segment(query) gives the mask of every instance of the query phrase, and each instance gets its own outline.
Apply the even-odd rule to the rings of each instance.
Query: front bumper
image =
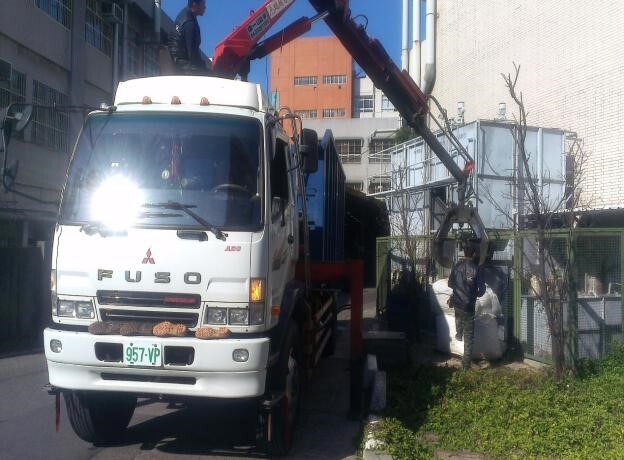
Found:
[[[84,332],[63,331],[47,328],[44,332],[44,341],[50,384],[61,389],[126,392],[140,394],[157,394],[200,397],[229,398],[242,398],[259,396],[264,394],[270,342],[269,338],[202,340],[191,338],[126,337],[115,335],[94,335]],[[131,342],[148,344],[158,342],[164,347],[177,347],[192,348],[193,358],[191,364],[167,364],[157,367],[137,367],[125,365],[121,362],[102,361],[96,354],[96,344],[126,344]],[[235,349],[247,349],[250,357],[246,362],[235,362],[232,357]],[[51,351],[50,343],[53,338],[62,342],[62,350],[58,353]]]

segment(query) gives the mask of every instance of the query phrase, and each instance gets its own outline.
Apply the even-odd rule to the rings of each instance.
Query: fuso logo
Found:
[[[142,264],[155,264],[155,261],[153,257],[152,256],[151,249],[152,248],[148,249],[146,253],[146,257],[142,259]]]
[[[241,246],[235,246],[228,245],[225,249],[226,252],[240,252],[241,250]]]

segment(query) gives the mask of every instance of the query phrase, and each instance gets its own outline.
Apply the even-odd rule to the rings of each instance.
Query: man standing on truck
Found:
[[[184,75],[205,75],[211,73],[210,65],[202,59],[200,48],[201,40],[200,28],[197,20],[197,16],[203,16],[206,9],[206,0],[188,0],[187,7],[183,8],[178,15],[175,21],[175,32],[172,34],[169,45],[169,49],[171,56],[176,68],[177,73]]]
[[[485,292],[485,287],[479,263],[479,254],[476,248],[479,242],[475,240],[463,242],[464,260],[459,262],[452,268],[448,283],[449,287],[453,289],[453,293],[450,298],[450,305],[455,309],[456,339],[464,341],[464,351],[462,359],[463,370],[469,370],[472,357],[472,349],[474,333],[474,319],[476,298],[482,296]]]

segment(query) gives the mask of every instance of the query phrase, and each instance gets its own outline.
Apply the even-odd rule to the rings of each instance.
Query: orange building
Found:
[[[353,60],[336,37],[305,37],[293,41],[271,54],[270,75],[272,103],[279,108],[288,107],[303,118],[351,118],[352,110]]]

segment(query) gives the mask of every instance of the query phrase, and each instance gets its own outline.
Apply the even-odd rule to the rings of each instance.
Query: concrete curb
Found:
[[[363,460],[392,460],[392,456],[386,452],[384,443],[376,438],[376,425],[380,419],[379,414],[386,406],[386,372],[378,370],[376,355],[367,355],[367,363],[365,377],[365,388],[371,388],[370,410],[370,414],[367,418],[364,428],[364,437]]]

